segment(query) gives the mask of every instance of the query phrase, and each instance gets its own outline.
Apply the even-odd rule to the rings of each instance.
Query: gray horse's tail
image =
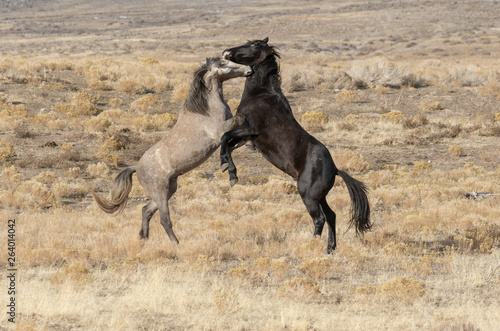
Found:
[[[123,211],[127,204],[128,197],[132,188],[132,176],[136,171],[136,166],[132,166],[125,169],[118,174],[114,181],[113,186],[111,190],[111,199],[109,200],[99,196],[93,190],[91,192],[97,204],[101,209],[107,213],[114,213],[118,214]]]

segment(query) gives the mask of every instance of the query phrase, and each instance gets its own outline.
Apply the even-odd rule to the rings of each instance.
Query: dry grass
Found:
[[[427,15],[416,11],[410,2],[379,11],[376,3],[357,13],[345,4],[289,2],[285,13],[281,4],[225,3],[229,10],[215,13],[200,5],[187,10],[175,1],[167,18],[153,1],[142,4],[140,13],[135,3],[123,1],[120,10],[129,11],[132,18],[122,18],[113,6],[101,6],[99,17],[87,26],[97,38],[88,38],[83,20],[96,16],[94,4],[69,2],[57,14],[74,13],[65,20],[75,24],[53,26],[54,11],[39,11],[42,1],[23,8],[23,15],[8,6],[1,42],[0,69],[0,219],[17,218],[16,251],[19,261],[17,330],[69,329],[120,330],[195,329],[228,330],[360,330],[385,328],[391,330],[494,330],[499,324],[500,270],[500,215],[497,195],[469,200],[465,194],[472,191],[498,194],[500,173],[498,152],[500,72],[490,54],[498,54],[498,35],[486,22],[492,6],[460,4],[444,8],[440,2],[426,5]],[[167,134],[176,121],[176,113],[187,94],[192,74],[204,57],[245,41],[256,20],[280,49],[283,88],[298,121],[329,148],[338,168],[347,171],[368,185],[374,230],[359,239],[348,227],[350,200],[345,184],[338,178],[326,200],[337,215],[338,248],[333,255],[325,255],[327,228],[321,238],[312,238],[313,224],[297,192],[295,183],[246,146],[233,152],[241,181],[232,189],[220,170],[217,154],[195,170],[180,177],[178,190],[170,202],[171,218],[181,245],[172,245],[155,214],[148,242],[140,240],[141,209],[148,199],[134,174],[129,206],[116,218],[100,212],[88,191],[109,191],[112,180],[123,167],[135,164],[146,149]],[[224,92],[232,111],[238,106],[244,79],[225,82]],[[32,38],[28,27],[36,23],[37,29],[52,29],[42,38]],[[8,250],[0,250],[1,265],[5,270]],[[242,19],[243,33],[228,23]],[[348,9],[335,20],[326,14]],[[18,36],[23,45],[9,36]],[[2,302],[9,300],[3,291]]]

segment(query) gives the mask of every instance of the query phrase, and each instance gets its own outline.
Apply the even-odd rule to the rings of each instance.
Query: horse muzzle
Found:
[[[230,60],[231,53],[232,52],[228,50],[224,50],[222,55],[224,59],[229,60]]]

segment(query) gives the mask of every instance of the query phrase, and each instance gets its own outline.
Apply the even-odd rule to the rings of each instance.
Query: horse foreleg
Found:
[[[232,158],[231,154],[233,150],[243,145],[247,141],[238,137],[232,138],[230,133],[226,133],[222,139],[220,156],[221,160],[221,168],[222,172],[228,171],[230,179],[230,185],[233,186],[238,182],[237,169]]]
[[[218,140],[221,140],[224,134],[230,131],[243,124],[245,120],[245,116],[241,114],[236,114],[236,115],[227,120],[222,123],[218,131]]]
[[[235,185],[238,181],[237,170],[232,158],[231,154],[233,150],[242,146],[249,139],[254,139],[259,135],[254,133],[253,129],[249,125],[248,121],[246,121],[241,125],[240,125],[233,130],[228,132],[223,135],[221,142],[221,149],[220,153],[221,163],[221,168],[223,172],[227,170],[229,171],[230,180],[231,186]]]

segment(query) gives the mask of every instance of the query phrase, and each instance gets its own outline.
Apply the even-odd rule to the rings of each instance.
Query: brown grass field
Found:
[[[500,6],[497,1],[209,1],[103,1],[9,0],[0,2],[0,217],[3,247],[0,252],[2,318],[0,329],[37,330],[408,330],[455,331],[500,330]],[[342,179],[338,179],[327,200],[337,214],[338,250],[326,256],[326,236],[312,239],[313,225],[296,191],[295,183],[248,147],[234,151],[241,182],[231,189],[227,175],[219,170],[218,151],[202,166],[179,178],[179,189],[170,202],[174,229],[181,243],[174,247],[154,215],[149,241],[140,241],[141,209],[148,198],[136,179],[127,209],[117,217],[104,214],[91,199],[90,189],[107,196],[113,179],[123,167],[136,164],[143,153],[173,127],[195,70],[206,57],[221,54],[223,49],[268,36],[281,53],[282,86],[299,122],[328,147],[338,167],[368,184],[374,230],[360,239],[348,228],[349,196]],[[9,254],[7,243],[9,219],[15,219],[15,323],[8,322]],[[245,83],[241,78],[225,82],[224,93],[232,109],[236,109]]]

